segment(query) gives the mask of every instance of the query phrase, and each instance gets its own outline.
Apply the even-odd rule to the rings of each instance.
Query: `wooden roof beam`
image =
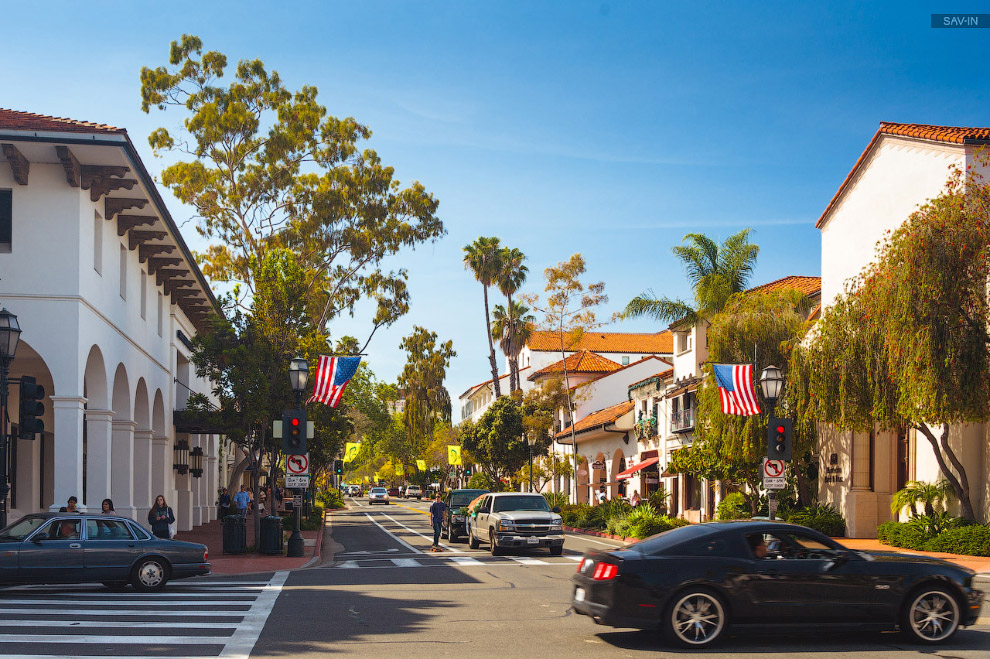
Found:
[[[164,231],[145,231],[131,230],[128,235],[129,249],[133,250],[140,245],[151,240],[163,240],[167,237],[167,233]]]
[[[166,253],[172,253],[176,248],[172,245],[141,245],[138,250],[139,254],[139,261],[142,263],[146,262],[150,257]]]
[[[28,185],[30,163],[24,155],[18,150],[14,144],[6,143],[2,143],[0,147],[9,164],[15,182],[21,185]]]
[[[149,225],[154,225],[159,219],[155,216],[121,215],[117,215],[117,228],[118,236],[123,236],[128,231],[138,226]]]
[[[155,274],[156,271],[168,266],[177,266],[183,263],[182,259],[177,257],[159,257],[148,259],[148,264],[149,274]]]
[[[80,187],[81,175],[81,165],[67,146],[56,146],[56,153],[65,171],[67,183],[72,187]]]
[[[132,208],[136,208],[140,209],[145,207],[148,203],[148,199],[138,198],[118,198],[105,197],[105,219],[110,220],[122,212]]]

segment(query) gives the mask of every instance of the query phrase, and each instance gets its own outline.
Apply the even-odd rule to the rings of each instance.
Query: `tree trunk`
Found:
[[[486,333],[488,339],[490,350],[489,359],[493,377],[493,383],[495,398],[499,398],[501,395],[498,369],[491,328],[489,305],[487,291],[488,286],[483,286],[486,323],[487,332]]]
[[[514,392],[520,388],[519,381],[517,358],[518,353],[512,354],[515,347],[515,320],[513,316],[512,296],[508,293],[507,301],[509,340],[508,344],[510,353],[507,357],[510,376],[510,393]]]
[[[250,463],[250,455],[245,449],[238,447],[244,454],[242,458],[235,466],[227,486],[228,492],[232,498],[238,489],[238,483],[246,468]]]
[[[914,428],[921,432],[928,440],[932,447],[941,472],[952,487],[961,505],[962,518],[975,522],[975,515],[970,496],[970,489],[965,469],[948,443],[949,425],[943,423],[941,436],[937,439],[926,424],[914,424]],[[952,471],[945,461],[946,456],[958,473],[958,477]]]

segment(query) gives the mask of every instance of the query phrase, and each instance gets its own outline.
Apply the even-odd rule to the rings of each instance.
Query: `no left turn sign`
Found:
[[[304,455],[288,455],[286,461],[286,476],[305,476],[309,474],[309,460],[308,453]]]
[[[782,460],[765,460],[763,464],[763,476],[766,478],[775,478],[784,476],[785,462]]]

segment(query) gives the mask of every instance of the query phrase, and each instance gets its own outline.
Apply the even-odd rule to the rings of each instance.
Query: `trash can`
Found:
[[[282,553],[283,543],[283,529],[281,516],[270,515],[261,519],[260,553],[264,554],[277,555]]]
[[[242,515],[235,514],[226,516],[222,521],[223,527],[223,554],[239,554],[246,553],[247,549],[246,538],[246,518]]]

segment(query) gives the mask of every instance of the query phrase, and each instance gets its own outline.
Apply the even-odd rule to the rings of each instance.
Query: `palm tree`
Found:
[[[516,321],[512,296],[522,285],[526,279],[528,269],[523,263],[526,257],[518,248],[503,248],[501,255],[502,268],[497,278],[497,283],[500,290],[507,298],[507,308],[514,311],[506,317],[509,324],[508,331],[510,335],[516,335],[513,325]],[[507,353],[510,375],[510,392],[519,389],[519,377],[517,356],[522,347],[521,344],[511,355]]]
[[[509,311],[501,305],[496,305],[493,310],[492,338],[499,340],[500,347],[508,359],[510,367],[510,392],[521,388],[519,375],[518,360],[518,354],[531,336],[535,326],[535,317],[529,313],[530,309],[523,304],[515,301],[510,303]]]
[[[463,260],[465,267],[471,270],[476,278],[483,286],[485,311],[486,329],[490,351],[489,359],[493,378],[494,393],[496,398],[501,397],[498,369],[494,345],[492,336],[487,288],[496,282],[503,268],[501,263],[502,251],[499,238],[495,237],[480,237],[471,244],[463,248],[465,255]]]
[[[905,488],[898,491],[893,495],[891,503],[891,510],[895,515],[906,506],[911,508],[912,517],[919,517],[917,505],[921,504],[924,508],[924,514],[928,517],[934,517],[936,504],[945,505],[954,495],[954,491],[950,483],[944,479],[934,483],[919,481],[908,481]]]
[[[747,242],[752,229],[745,229],[727,238],[720,246],[705,234],[692,233],[685,236],[684,240],[691,243],[673,247],[673,254],[684,263],[695,297],[695,302],[693,306],[681,300],[657,297],[651,290],[641,294],[628,303],[623,315],[627,318],[649,316],[659,321],[671,322],[683,319],[693,323],[702,318],[710,318],[724,308],[731,295],[744,291],[752,274],[760,247]]]

